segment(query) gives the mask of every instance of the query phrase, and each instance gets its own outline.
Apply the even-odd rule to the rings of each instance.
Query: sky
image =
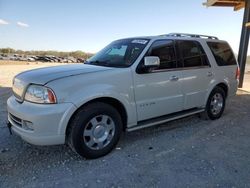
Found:
[[[0,0],[0,48],[8,47],[23,50],[47,50],[70,51],[82,50],[82,51],[95,53],[114,40],[122,38],[138,36],[158,35],[176,32],[183,33],[190,33],[211,35],[216,36],[220,39],[228,41],[236,54],[238,49],[243,16],[243,10],[233,12],[233,8],[219,7],[213,7],[207,8],[201,4],[207,0],[176,0],[172,1],[166,0],[42,0],[38,1],[32,0]]]

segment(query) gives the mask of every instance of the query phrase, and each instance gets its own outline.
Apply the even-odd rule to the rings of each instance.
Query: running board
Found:
[[[148,120],[145,120],[138,123],[137,125],[126,129],[126,131],[130,132],[133,131],[140,129],[141,129],[153,126],[159,124],[165,123],[170,121],[182,118],[199,113],[204,111],[206,109],[200,109],[200,108],[198,109],[186,110],[184,111],[171,114]]]

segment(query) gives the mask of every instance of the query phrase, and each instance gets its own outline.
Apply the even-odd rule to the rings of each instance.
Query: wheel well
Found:
[[[94,99],[90,101],[89,101],[78,108],[71,117],[68,123],[66,130],[66,135],[68,135],[68,128],[70,123],[75,115],[80,109],[85,107],[87,105],[91,103],[98,102],[102,102],[108,104],[112,106],[117,110],[121,117],[123,125],[123,130],[127,129],[126,128],[127,122],[127,113],[125,109],[125,108],[121,102],[116,99],[108,97],[103,97],[95,99]]]
[[[226,84],[222,83],[219,84],[215,86],[222,88],[224,90],[226,98],[228,94],[228,86]]]

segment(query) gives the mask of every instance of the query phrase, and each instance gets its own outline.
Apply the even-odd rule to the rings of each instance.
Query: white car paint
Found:
[[[70,119],[77,109],[88,102],[95,99],[106,97],[116,99],[124,106],[127,116],[127,128],[136,126],[140,121],[195,107],[204,107],[210,93],[215,86],[220,83],[226,84],[228,88],[228,97],[236,94],[238,81],[234,78],[237,65],[233,66],[222,67],[218,67],[213,56],[205,41],[215,41],[211,39],[189,38],[180,38],[183,40],[194,40],[199,42],[204,49],[211,65],[212,66],[200,69],[183,69],[172,71],[159,72],[152,74],[137,74],[136,68],[153,42],[157,40],[166,39],[178,40],[178,37],[162,36],[155,37],[147,37],[151,40],[132,66],[125,68],[115,68],[90,65],[69,65],[56,67],[44,68],[31,71],[27,71],[16,76],[16,80],[21,80],[23,87],[21,91],[22,95],[18,99],[13,96],[8,99],[7,105],[9,114],[8,119],[12,125],[12,130],[28,142],[37,145],[43,145],[64,144],[66,129]],[[25,101],[24,96],[25,92],[29,84],[35,84],[44,85],[52,89],[56,95],[58,104],[37,104]],[[34,130],[28,131],[19,126],[13,120],[12,115],[20,119],[22,124],[26,121],[33,123]]]

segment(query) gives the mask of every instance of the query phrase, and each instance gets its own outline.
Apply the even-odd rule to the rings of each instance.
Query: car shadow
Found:
[[[12,94],[11,88],[7,87],[1,87],[0,85],[0,127],[5,127],[7,119],[7,110],[6,108],[7,104],[7,100]]]

